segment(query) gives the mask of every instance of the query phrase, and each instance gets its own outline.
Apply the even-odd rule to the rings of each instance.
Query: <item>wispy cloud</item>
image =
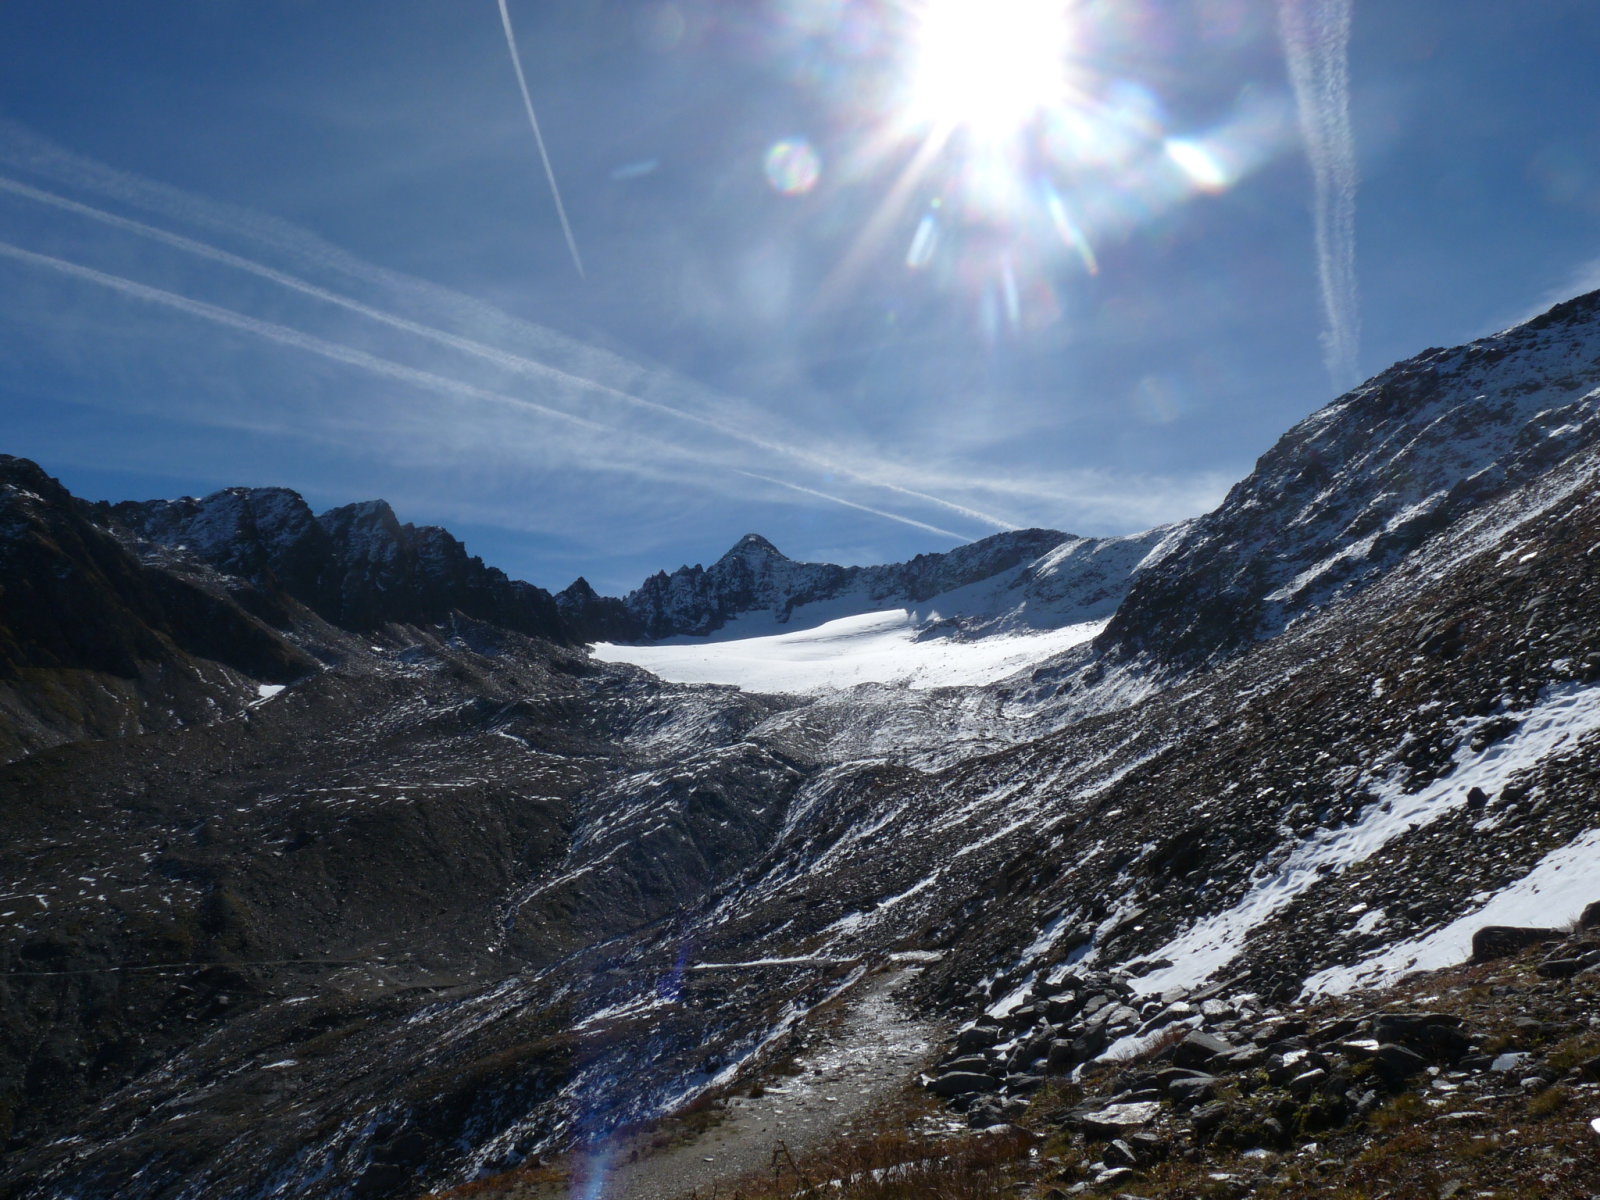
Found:
[[[1279,0],[1280,29],[1306,150],[1313,171],[1315,240],[1325,325],[1323,336],[1324,360],[1335,387],[1343,389],[1359,381],[1360,314],[1356,272],[1355,212],[1359,178],[1349,108],[1349,46],[1353,0]]]
[[[871,465],[850,464],[848,455],[819,451],[757,431],[736,421],[692,411],[634,393],[584,374],[382,309],[249,257],[0,175],[0,190],[254,277],[509,372],[543,383],[556,383],[592,401],[612,402],[731,440],[758,451],[871,488],[886,489],[995,529],[1015,527],[1010,519],[877,478]],[[87,183],[123,201],[175,216],[207,215],[213,227],[230,228],[318,267],[331,257],[339,272],[371,285],[402,293],[413,305],[441,299],[441,289],[378,270],[286,229],[239,220],[232,212],[210,212],[201,201],[180,197],[116,173],[93,171],[92,165],[30,146],[29,164],[42,161],[80,185]],[[490,309],[493,320],[486,322],[480,305],[464,297],[444,294],[459,321],[477,328],[499,328],[516,337],[571,356],[571,349],[553,335]],[[639,375],[643,368],[583,348],[588,368],[602,368],[609,374]],[[196,302],[190,312],[244,329],[243,316]],[[290,345],[287,328],[276,327],[272,339]],[[902,522],[917,528],[935,528],[910,518]],[[92,270],[78,277],[105,284]],[[334,357],[326,344],[318,353]],[[170,296],[168,307],[181,307]]]
[[[896,517],[882,510],[797,484],[751,471],[739,470],[741,475],[801,494],[813,497],[878,516],[905,521],[904,517]],[[923,522],[911,521],[915,526],[929,532],[961,542],[967,540],[962,534]]]
[[[535,110],[522,65],[509,10],[506,0],[499,0],[499,10],[506,41],[526,112],[535,140],[570,254],[580,277],[585,277],[584,266],[568,219]]]
[[[730,502],[842,508],[953,541],[1022,525],[1063,525],[1090,532],[1185,516],[1212,502],[1209,483],[1186,477],[1128,480],[1111,473],[996,471],[953,439],[905,439],[897,426],[877,442],[840,438],[806,424],[803,413],[753,403],[521,320],[470,296],[369,264],[287,222],[200,198],[71,154],[0,120],[0,217],[17,230],[0,248],[15,283],[7,304],[18,333],[29,326],[118,386],[84,388],[81,401],[135,419],[142,412],[317,448],[320,462],[364,455],[373,479],[403,478],[417,494],[445,495],[447,476],[478,489],[493,480],[473,513],[509,530],[537,526],[553,535],[610,538],[609,528],[627,521],[631,537],[727,513]],[[26,279],[71,281],[86,288],[84,306],[32,303],[18,287]],[[158,325],[131,324],[124,309],[86,303],[97,293],[174,315]],[[104,356],[140,342],[142,383]],[[193,337],[191,319],[237,335],[209,342]],[[327,480],[307,475],[294,484],[327,491]],[[627,487],[595,482],[597,475],[629,480]]]

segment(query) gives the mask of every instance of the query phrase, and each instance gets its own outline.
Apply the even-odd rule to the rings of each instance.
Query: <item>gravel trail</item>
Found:
[[[730,1100],[723,1120],[693,1140],[633,1159],[626,1149],[611,1164],[594,1157],[575,1176],[569,1195],[609,1200],[679,1200],[694,1193],[707,1200],[715,1187],[748,1173],[767,1170],[780,1143],[796,1156],[825,1142],[898,1092],[933,1056],[941,1030],[935,1023],[912,1016],[892,994],[919,968],[905,966],[865,979],[848,999],[843,1018],[815,1036],[811,1045],[796,1059],[799,1074],[774,1077],[760,1097],[739,1096]]]

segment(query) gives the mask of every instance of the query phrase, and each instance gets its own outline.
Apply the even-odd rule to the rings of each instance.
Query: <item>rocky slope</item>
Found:
[[[1600,373],[1600,298],[1600,291],[1563,303],[1533,321],[1456,349],[1431,349],[1384,372],[1291,429],[1215,511],[1197,520],[1147,565],[1105,634],[1105,646],[1119,656],[1137,655],[1165,665],[1217,661],[1380,579],[1396,564],[1474,510],[1529,482],[1600,435],[1600,407],[1593,396]]]
[[[248,492],[120,512],[78,504],[29,464],[7,460],[0,535],[8,835],[0,859],[11,893],[0,907],[0,1115],[11,1143],[0,1186],[13,1197],[406,1196],[581,1144],[600,1161],[629,1129],[791,1054],[810,1017],[898,953],[928,960],[910,999],[967,1030],[941,1073],[979,1122],[1014,1115],[1037,1077],[1101,1071],[1100,1058],[1199,1017],[1235,1048],[1326,1058],[1263,1086],[1360,1109],[1362,1089],[1307,1084],[1305,1071],[1356,1074],[1357,1052],[1259,1042],[1269,1012],[1390,985],[1408,970],[1464,961],[1480,925],[1554,925],[1600,897],[1600,305],[1590,296],[1496,339],[1403,363],[1296,428],[1213,515],[1142,538],[1096,542],[1049,534],[1005,535],[941,559],[837,577],[748,538],[713,569],[660,578],[648,614],[705,627],[752,607],[791,617],[807,597],[873,603],[982,585],[988,617],[1116,609],[1103,637],[1001,684],[910,693],[868,688],[805,699],[670,685],[562,642],[600,602],[587,587],[538,604],[372,505],[313,517],[288,493]],[[1223,1075],[1215,1084],[1136,1079],[1105,1104],[1155,1104],[1194,1140],[1205,1085],[1234,1100]],[[1243,1100],[1228,1120],[1272,1138],[1276,1109]],[[1337,1035],[1422,1054],[1397,1031],[1370,1022]],[[632,597],[594,617],[620,624]]]

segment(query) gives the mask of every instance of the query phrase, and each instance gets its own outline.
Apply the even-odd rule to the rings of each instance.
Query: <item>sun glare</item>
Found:
[[[915,119],[943,129],[963,128],[984,138],[1001,138],[1015,132],[1039,112],[1059,103],[1065,90],[1065,61],[1070,37],[1064,0],[928,0],[918,11],[909,106]]]

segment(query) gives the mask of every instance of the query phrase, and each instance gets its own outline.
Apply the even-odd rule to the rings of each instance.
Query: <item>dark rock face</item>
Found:
[[[1101,641],[1118,656],[1145,655],[1163,664],[1188,666],[1225,659],[1259,638],[1274,635],[1304,613],[1365,588],[1437,533],[1600,437],[1600,412],[1590,395],[1600,354],[1595,328],[1599,291],[1559,306],[1538,320],[1455,350],[1429,350],[1384,372],[1288,431],[1215,511],[1198,520],[1159,563],[1142,572]],[[1430,654],[1446,653],[1453,642],[1447,637],[1433,641]]]
[[[553,597],[543,590],[516,580],[468,555],[463,545],[443,529],[401,524],[387,503],[375,501],[343,506],[314,517],[298,494],[282,488],[230,488],[200,500],[125,502],[110,508],[116,521],[151,542],[188,551],[218,570],[247,580],[268,593],[290,596],[336,625],[370,630],[386,622],[432,622],[456,613],[528,635],[563,640],[570,638]]]
[[[782,618],[798,606],[856,591],[873,598],[909,602],[922,601],[968,583],[986,579],[1038,557],[1071,539],[1068,534],[1036,529],[998,534],[944,554],[920,555],[906,563],[877,567],[852,567],[794,562],[759,534],[748,534],[709,568],[687,565],[670,574],[659,572],[623,601],[645,636],[652,638],[712,632],[740,613],[766,610]]]
[[[0,717],[0,760],[63,740],[121,735],[203,717],[219,699],[234,703],[239,686],[205,670],[208,662],[268,683],[286,683],[316,668],[315,660],[282,640],[237,604],[183,576],[144,565],[93,517],[94,513],[30,461],[0,455]]]
[[[565,627],[576,638],[584,642],[607,641],[633,641],[645,636],[644,627],[623,601],[617,598],[600,596],[584,578],[580,577],[566,589],[556,594],[555,601]]]

